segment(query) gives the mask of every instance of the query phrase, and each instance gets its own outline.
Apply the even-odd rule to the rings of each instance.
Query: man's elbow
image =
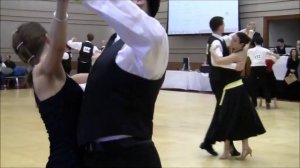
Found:
[[[222,63],[223,62],[218,59],[216,59],[215,62],[216,64],[221,65]]]
[[[68,40],[70,41],[67,41],[67,45],[72,48],[73,48],[72,45],[72,40]]]
[[[159,28],[150,30],[151,32],[150,36],[148,39],[153,41],[153,43],[161,43],[165,38],[166,40],[167,36],[165,29],[162,27]]]

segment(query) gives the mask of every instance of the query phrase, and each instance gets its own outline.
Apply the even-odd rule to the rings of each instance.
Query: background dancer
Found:
[[[88,34],[87,35],[87,41],[85,42],[75,42],[76,38],[74,37],[66,43],[70,46],[70,47],[74,49],[79,51],[77,73],[89,73],[92,65],[92,58],[95,54],[95,56],[100,52],[98,48],[92,42],[94,39],[94,35],[90,33]]]

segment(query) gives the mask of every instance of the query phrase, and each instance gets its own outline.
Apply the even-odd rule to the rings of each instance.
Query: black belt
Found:
[[[84,151],[89,152],[100,152],[111,151],[115,151],[131,147],[138,145],[144,144],[148,144],[152,143],[152,140],[147,140],[136,138],[131,137],[129,138],[119,140],[103,142],[95,142],[89,143],[83,146]]]

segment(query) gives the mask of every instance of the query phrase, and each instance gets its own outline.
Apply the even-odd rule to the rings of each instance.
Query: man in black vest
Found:
[[[222,17],[216,16],[218,17],[213,17],[210,21],[210,27],[213,32],[211,37],[209,37],[207,47],[207,61],[210,66],[210,72],[209,74],[211,87],[214,94],[216,98],[216,105],[213,120],[216,120],[215,116],[219,111],[219,104],[222,96],[223,88],[225,87],[226,79],[222,78],[222,76],[229,76],[224,73],[230,73],[234,70],[240,70],[244,67],[242,63],[236,63],[223,66],[215,64],[211,57],[210,52],[209,52],[211,47],[216,48],[217,55],[225,57],[230,55],[229,47],[232,39],[233,34],[226,36],[221,36],[224,32],[224,22]],[[215,140],[211,138],[210,134],[214,129],[217,126],[210,124],[210,126],[207,133],[203,143],[200,144],[200,148],[205,150],[213,156],[218,156],[217,152],[213,149],[212,144],[214,144]],[[241,154],[235,149],[232,141],[231,143],[233,149],[231,153],[232,156],[237,156]],[[242,30],[245,31],[247,30]]]
[[[11,59],[11,55],[8,55],[6,61],[3,63],[5,64],[7,68],[15,69],[16,66],[15,61],[14,63]]]
[[[286,47],[288,47],[287,44],[286,46],[283,38],[279,38],[277,41],[276,51],[278,55],[279,54],[281,56],[288,54],[290,53],[286,53]]]
[[[72,49],[70,46],[66,45],[66,50],[63,56],[62,63],[64,69],[66,73],[70,75],[70,73],[72,69],[72,53],[71,49]]]
[[[79,51],[77,73],[89,73],[91,68],[92,62],[92,57],[98,53],[100,53],[99,48],[98,50],[97,46],[93,45],[92,42],[94,39],[94,35],[90,33],[88,34],[87,35],[87,41],[85,42],[75,42],[76,38],[73,37],[72,39],[67,42],[68,46]]]
[[[82,111],[79,117],[78,130],[78,141],[84,150],[84,167],[161,167],[159,156],[152,140],[153,128],[153,118],[156,99],[164,79],[164,76],[168,62],[169,49],[168,38],[165,30],[158,21],[154,18],[159,8],[160,0],[109,0],[93,1],[87,0],[82,3],[99,15],[107,24],[113,28],[117,32],[110,39],[101,55],[96,61],[92,68],[88,78],[82,105]]]
[[[253,34],[252,40],[250,44],[250,48],[256,47],[255,46],[254,40],[257,38],[260,38],[261,36],[262,35],[258,32],[256,32],[256,23],[254,21],[250,21],[247,25],[246,30],[246,34],[249,35]]]

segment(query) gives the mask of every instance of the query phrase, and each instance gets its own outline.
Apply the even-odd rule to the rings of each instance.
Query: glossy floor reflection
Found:
[[[215,103],[213,95],[194,93],[168,91],[161,91],[156,106],[154,125],[155,125],[154,136],[154,140],[158,149],[164,167],[188,168],[195,167],[299,167],[299,103],[279,101],[279,109],[266,110],[262,108],[257,109],[267,131],[266,134],[250,139],[250,144],[253,150],[253,158],[248,157],[246,161],[238,161],[234,159],[222,161],[216,157],[212,157],[202,150],[198,148],[199,144],[203,139],[211,119]],[[35,106],[33,95],[29,89],[23,90],[8,90],[1,91],[1,167],[45,167],[49,151],[49,145],[45,128],[38,112]],[[221,154],[223,147],[223,143],[218,143],[213,147]],[[240,151],[241,147],[241,142],[235,142],[236,146]]]

